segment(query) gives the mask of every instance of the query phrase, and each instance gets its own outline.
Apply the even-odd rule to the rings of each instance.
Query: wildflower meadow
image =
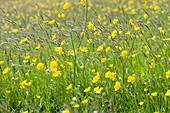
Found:
[[[170,0],[0,0],[0,113],[170,113]]]

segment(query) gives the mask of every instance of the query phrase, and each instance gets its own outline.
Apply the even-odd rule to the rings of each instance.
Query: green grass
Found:
[[[22,0],[15,1],[6,1],[0,5],[0,94],[0,112],[4,113],[8,112],[19,113],[60,113],[68,109],[73,113],[92,113],[96,111],[99,113],[152,113],[156,112],[163,113],[170,113],[170,96],[167,95],[170,88],[170,57],[170,38],[169,27],[170,23],[169,4],[169,0],[153,0],[146,1],[140,0],[136,1],[132,0],[127,1],[121,0],[115,2],[108,0],[94,1],[86,0],[85,4],[81,5],[78,0],[69,1],[70,7],[64,10],[63,6],[65,2],[52,0],[35,1],[31,0],[26,1]],[[109,71],[112,72],[111,77],[107,78],[105,73]],[[62,18],[57,17],[59,13],[63,13],[66,17]],[[97,87],[102,88],[97,94],[94,89]],[[120,82],[120,88],[115,86],[116,82]],[[89,92],[83,91],[90,86],[91,88]],[[53,61],[57,62],[57,67],[51,63]],[[104,49],[98,50],[99,46],[103,46]],[[102,58],[106,58],[106,61],[101,61]],[[134,28],[139,26],[139,30]],[[124,51],[128,53],[123,55]],[[41,69],[40,62],[43,65]],[[71,83],[72,87],[68,88]],[[119,19],[117,23],[115,19]],[[101,19],[98,18],[100,14]],[[90,22],[92,23],[90,27]]]

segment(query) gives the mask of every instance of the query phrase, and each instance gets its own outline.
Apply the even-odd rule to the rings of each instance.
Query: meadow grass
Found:
[[[20,0],[8,1],[0,1],[0,92],[0,113],[82,113],[170,113],[170,107],[170,32],[170,4],[169,0],[117,0],[73,0],[67,1],[57,0]]]

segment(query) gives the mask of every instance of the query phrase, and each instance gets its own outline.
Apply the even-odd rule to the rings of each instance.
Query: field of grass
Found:
[[[170,113],[170,7],[170,0],[69,0],[65,1],[61,0],[1,0],[0,3],[0,90],[0,113]]]

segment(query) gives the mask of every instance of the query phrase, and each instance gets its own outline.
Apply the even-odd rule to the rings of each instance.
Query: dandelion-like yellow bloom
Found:
[[[16,29],[13,29],[12,32],[14,33],[16,33],[20,30]]]
[[[53,25],[55,22],[54,18],[52,21],[51,19],[48,23],[48,24]]]
[[[57,69],[58,64],[57,61],[54,60],[50,62],[50,67],[51,71],[56,71]]]
[[[128,78],[128,82],[131,82],[129,83],[134,84],[136,80],[137,79],[133,76],[129,76]]]
[[[114,23],[112,24],[115,24],[119,21],[116,17],[115,20],[114,18],[112,22]]]
[[[113,30],[111,34],[112,38],[114,38],[117,34],[117,30]]]
[[[70,7],[70,3],[68,2],[66,2],[63,6],[64,11],[65,10],[69,8]]]
[[[145,102],[139,102],[139,104],[141,107],[144,103]]]
[[[54,71],[52,75],[55,77],[57,77],[61,74],[60,71]]]
[[[71,113],[71,112],[68,108],[66,109],[61,113]]]
[[[3,75],[7,74],[9,72],[9,68],[7,66],[2,72]]]
[[[101,93],[101,92],[103,89],[103,87],[98,87],[100,86],[94,88],[95,93]]]
[[[80,50],[83,52],[87,52],[88,51],[87,47],[80,47]]]
[[[69,84],[69,86],[67,86],[66,90],[70,90],[72,87],[73,85],[71,84],[73,83]]]
[[[141,28],[137,25],[135,25],[134,28],[135,31],[137,31]]]
[[[91,86],[87,87],[84,91],[85,92],[89,92],[91,90]]]
[[[64,53],[62,47],[55,47],[55,51],[59,53],[57,54],[63,55]]]
[[[170,78],[170,71],[169,69],[166,73],[166,78]]]
[[[106,62],[107,59],[106,58],[102,58],[101,61],[102,63]]]
[[[128,55],[128,51],[127,50],[123,50],[121,53],[122,58],[123,57],[126,57]]]
[[[153,92],[155,93],[151,93],[151,96],[157,96],[157,92]]]
[[[64,18],[65,16],[65,14],[63,13],[59,13],[58,16],[58,18]]]
[[[92,22],[89,22],[88,25],[88,29],[91,29],[89,30],[94,29],[95,26],[94,25]]]
[[[80,0],[80,4],[84,5],[86,2],[86,0]]]
[[[119,90],[121,86],[119,81],[117,81],[114,86],[115,91],[118,91]]]
[[[6,90],[5,93],[8,94],[12,92],[10,90]]]
[[[37,64],[37,68],[38,70],[42,70],[44,68],[44,64],[41,62]]]
[[[92,82],[95,83],[100,79],[100,75],[99,72],[97,72],[95,78],[94,76]]]
[[[165,96],[169,96],[170,98],[170,90],[168,90],[165,95]]]
[[[84,104],[88,103],[88,99],[86,99],[81,102]]]
[[[97,51],[99,51],[103,50],[103,45],[99,46],[98,45]]]

